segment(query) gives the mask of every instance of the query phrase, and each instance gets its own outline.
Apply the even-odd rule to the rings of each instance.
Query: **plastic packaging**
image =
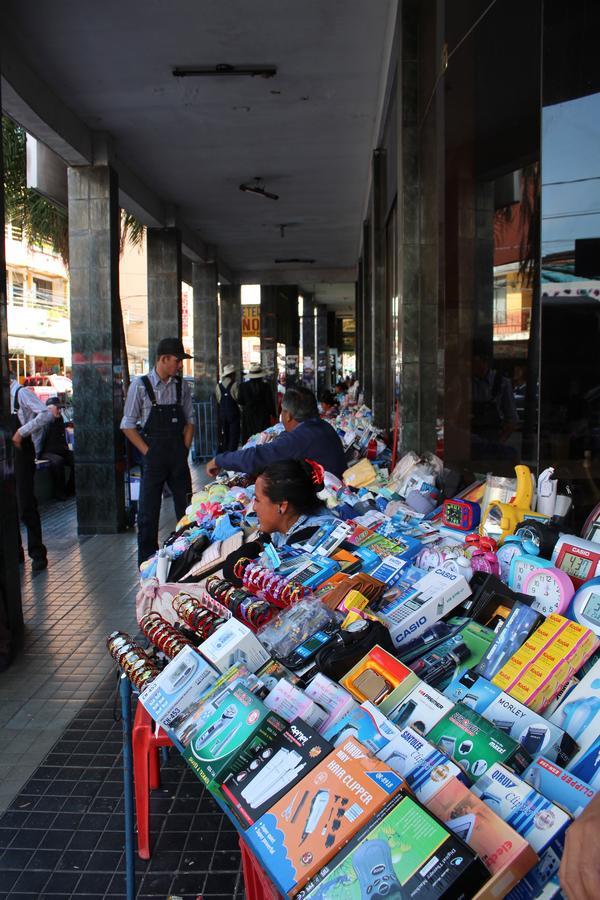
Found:
[[[257,636],[270,653],[279,658],[286,657],[301,643],[321,628],[331,623],[341,622],[342,615],[329,609],[317,598],[310,596],[300,600],[291,607],[278,613],[272,620],[258,630]]]

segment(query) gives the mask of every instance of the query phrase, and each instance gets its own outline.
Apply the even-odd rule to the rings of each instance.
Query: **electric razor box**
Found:
[[[528,898],[537,894],[551,877],[557,873],[564,848],[565,832],[571,822],[570,816],[501,764],[494,764],[472,789],[477,796],[530,844],[541,859],[515,888],[515,897]]]
[[[541,755],[536,755],[532,763],[523,775],[523,779],[545,797],[575,817],[581,814],[595,794],[595,790],[587,783]]]
[[[297,900],[326,898],[333,900],[361,900],[365,898],[401,898],[408,900],[439,900],[473,897],[488,877],[487,871],[474,852],[405,791],[386,805],[297,895]]]
[[[275,804],[282,796],[286,794],[326,756],[333,750],[333,746],[301,719],[296,719],[269,745],[261,749],[245,768],[227,776],[221,787],[222,793],[243,828],[249,827]],[[290,804],[300,798],[294,792]]]
[[[437,722],[453,707],[454,703],[440,692],[424,682],[420,682],[404,699],[397,703],[392,704],[389,697],[381,704],[381,711],[398,727],[410,726],[420,733],[426,735]]]
[[[164,727],[169,727],[171,721],[192,703],[199,700],[217,681],[219,674],[193,647],[184,647],[168,664],[163,670],[140,695],[140,701],[154,721]]]
[[[452,758],[467,774],[473,783],[482,776],[493,763],[503,762],[518,773],[523,772],[531,762],[531,757],[524,750],[518,742],[503,733],[483,717],[462,703],[458,703],[453,710],[446,714],[433,728],[428,735],[428,739],[437,745],[444,753]]]
[[[482,895],[491,898],[502,897],[522,879],[537,864],[538,858],[530,844],[476,795],[457,780],[453,780],[427,803],[427,808],[477,853],[492,876],[483,889]]]
[[[425,803],[452,779],[457,778],[470,784],[469,779],[456,764],[443,754],[440,750],[411,728],[407,727],[399,730],[397,735],[378,752],[377,756],[405,779],[408,786],[421,802]]]
[[[398,735],[398,730],[372,703],[366,702],[354,709],[338,722],[323,732],[324,736],[332,745],[336,747],[349,737],[353,737],[375,755]]]
[[[274,723],[282,721],[268,710],[261,701],[242,686],[238,686],[230,691],[226,691],[210,717],[204,721],[195,733],[184,753],[186,761],[202,781],[211,789],[219,789],[221,772],[227,774],[229,765],[234,759],[236,764],[243,768],[245,757],[241,754],[246,744],[262,729],[264,743],[269,743],[278,731]],[[273,722],[268,721],[272,715]]]
[[[245,832],[245,839],[276,886],[286,896],[300,888],[322,868],[338,851],[404,784],[401,778],[383,762],[371,756],[359,742],[351,738],[345,741],[323,760]]]

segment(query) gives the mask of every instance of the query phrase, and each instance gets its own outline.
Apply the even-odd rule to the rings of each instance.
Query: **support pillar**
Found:
[[[147,281],[148,303],[148,345],[149,360],[153,363],[158,342],[164,337],[175,337],[182,339],[182,302],[181,293],[182,271],[181,236],[178,228],[148,228],[147,233],[147,265],[148,277]]]
[[[304,385],[314,391],[316,383],[315,379],[316,371],[315,346],[315,306],[313,294],[305,293],[303,301],[302,332],[303,367],[302,378]]]
[[[261,285],[260,341],[261,345],[261,365],[272,388],[274,397],[276,397],[277,362],[276,358],[277,344],[277,307],[278,287],[270,285]]]
[[[3,239],[0,243],[0,657],[10,656],[16,650],[22,639],[23,629],[18,552],[18,520],[13,463],[13,447],[9,425],[10,421],[9,372],[5,253],[5,245]],[[0,190],[0,224],[4,235],[4,191]],[[0,186],[4,184],[3,170],[2,143],[0,139]],[[2,137],[2,126],[0,118],[0,138]]]
[[[373,421],[376,426],[382,428],[389,428],[391,415],[390,402],[388,395],[389,339],[388,315],[386,291],[386,251],[385,228],[386,180],[386,151],[380,149],[373,152],[372,176],[373,192],[372,243],[371,328],[372,399]]]
[[[362,268],[363,264],[361,258],[358,265],[358,279],[355,285],[355,375],[362,389],[363,372],[362,367],[363,331],[363,306],[362,283]]]
[[[206,402],[212,398],[218,378],[218,279],[217,266],[215,262],[203,264],[193,262],[192,267],[194,342],[194,391],[196,400]]]
[[[237,379],[241,381],[242,371],[242,334],[241,285],[221,285],[220,292],[220,372],[227,365],[231,364],[235,366]]]
[[[286,383],[286,388],[299,384],[299,355],[300,333],[300,322],[298,314],[298,286],[279,287],[279,298],[277,319],[279,331],[278,337],[280,343],[285,343],[286,363],[285,371]]]
[[[327,326],[328,322],[327,313],[327,309],[321,305],[317,305],[316,327],[315,331],[317,366],[317,399],[324,390],[329,389],[331,384],[329,366],[327,338]]]
[[[75,450],[78,529],[80,534],[114,533],[123,529],[125,524],[124,493],[124,439],[119,429],[123,408],[119,282],[119,210],[117,175],[108,165],[68,169],[68,193],[71,324],[74,414],[77,425],[77,438]]]
[[[362,374],[362,385],[365,405],[372,407],[373,384],[372,371],[372,329],[371,284],[372,280],[371,261],[371,226],[369,221],[364,221],[363,226],[363,265],[362,269],[363,281],[362,287],[363,307]]]

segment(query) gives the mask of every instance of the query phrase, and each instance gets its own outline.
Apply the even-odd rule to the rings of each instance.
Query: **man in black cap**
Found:
[[[158,343],[155,368],[147,375],[136,378],[130,386],[120,427],[130,441],[143,456],[138,515],[138,565],[154,554],[158,548],[158,527],[163,489],[166,483],[172,491],[177,520],[183,516],[191,494],[191,478],[188,462],[188,452],[193,439],[194,423],[192,398],[189,387],[181,378],[182,361],[193,357],[185,353],[182,342],[176,338],[165,338]]]

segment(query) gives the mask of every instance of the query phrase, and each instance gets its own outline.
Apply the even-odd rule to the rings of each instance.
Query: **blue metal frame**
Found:
[[[129,680],[125,675],[121,673],[119,687],[122,717],[123,751],[124,805],[125,847],[126,900],[135,900],[136,891],[135,878],[135,840],[134,807],[133,761],[132,740],[132,720],[131,687]]]

